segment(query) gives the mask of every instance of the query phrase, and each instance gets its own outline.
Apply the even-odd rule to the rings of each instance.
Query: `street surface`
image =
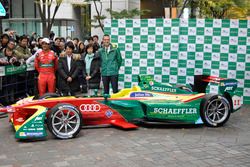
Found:
[[[224,127],[216,128],[210,128],[203,126],[167,126],[161,127],[157,126],[151,127],[140,127],[138,130],[126,131],[111,127],[107,128],[94,128],[82,129],[77,138],[69,140],[62,140],[54,139],[52,135],[48,132],[49,136],[45,140],[35,141],[17,141],[14,137],[14,132],[7,118],[0,119],[0,167],[28,167],[32,166],[41,167],[58,167],[71,166],[88,167],[92,166],[101,167],[167,167],[177,166],[190,167],[201,166],[203,167],[216,166],[216,167],[223,166],[233,167],[250,166],[250,105],[245,105],[241,110],[231,115],[230,119]]]

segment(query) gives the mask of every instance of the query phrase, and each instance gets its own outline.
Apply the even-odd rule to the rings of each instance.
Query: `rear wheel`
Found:
[[[80,131],[82,123],[82,116],[81,114],[73,105],[65,103],[61,103],[52,108],[50,113],[49,114],[47,123],[49,131],[57,138],[62,139],[67,139],[74,138]]]
[[[230,116],[230,105],[228,101],[225,97],[217,95],[207,95],[201,104],[201,117],[203,121],[205,124],[206,125],[210,127],[216,127],[223,126],[228,120]]]

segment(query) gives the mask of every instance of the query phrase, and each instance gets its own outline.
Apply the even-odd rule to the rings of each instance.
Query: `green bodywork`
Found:
[[[149,75],[139,75],[138,78],[139,80],[138,87],[139,85],[142,90],[144,90],[158,92],[166,92],[180,94],[193,94],[193,92],[189,92],[185,90],[179,88],[174,85],[168,84],[163,84],[158,82],[154,80],[153,76]],[[189,86],[186,87],[190,88]]]
[[[149,120],[161,120],[180,121],[190,123],[198,123],[198,120],[200,120],[200,103],[201,99],[198,99],[187,103],[183,103],[179,101],[157,100],[125,100],[127,101],[121,100],[113,100],[109,99],[108,101],[102,101],[103,104],[107,105],[113,109],[119,112],[126,120],[130,122],[134,120],[135,119],[140,119],[145,118]]]

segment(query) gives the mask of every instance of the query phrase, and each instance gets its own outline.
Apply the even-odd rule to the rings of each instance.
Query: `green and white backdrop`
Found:
[[[105,33],[111,34],[111,43],[117,43],[121,51],[124,61],[120,70],[119,81],[119,88],[130,87],[137,84],[137,74],[147,74],[154,75],[155,80],[164,83],[176,83],[180,84],[193,83],[194,75],[199,74],[206,74],[228,78],[236,78],[239,82],[239,87],[236,91],[243,95],[244,104],[250,104],[250,20],[193,19],[136,19],[126,20],[123,19],[119,20],[105,20]],[[211,84],[206,91],[211,92],[218,92],[218,87]]]

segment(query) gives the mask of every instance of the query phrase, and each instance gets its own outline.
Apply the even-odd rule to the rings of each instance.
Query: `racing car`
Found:
[[[234,79],[228,79],[211,76],[201,75],[194,76],[194,85],[178,85],[164,84],[154,81],[153,76],[145,75],[138,76],[138,85],[131,88],[124,88],[117,93],[100,97],[61,97],[57,94],[47,94],[37,99],[30,97],[25,98],[10,106],[0,108],[0,112],[6,112],[10,114],[9,121],[13,124],[15,131],[15,138],[21,139],[43,138],[47,136],[46,125],[48,129],[56,138],[63,139],[69,139],[77,136],[82,126],[105,125],[110,125],[118,127],[122,129],[134,129],[138,128],[139,123],[164,124],[204,124],[210,127],[218,127],[223,125],[228,121],[230,114],[236,111],[240,108],[242,103],[241,96],[235,94],[238,82]],[[216,84],[219,88],[219,92],[215,94],[205,93],[209,83]]]

